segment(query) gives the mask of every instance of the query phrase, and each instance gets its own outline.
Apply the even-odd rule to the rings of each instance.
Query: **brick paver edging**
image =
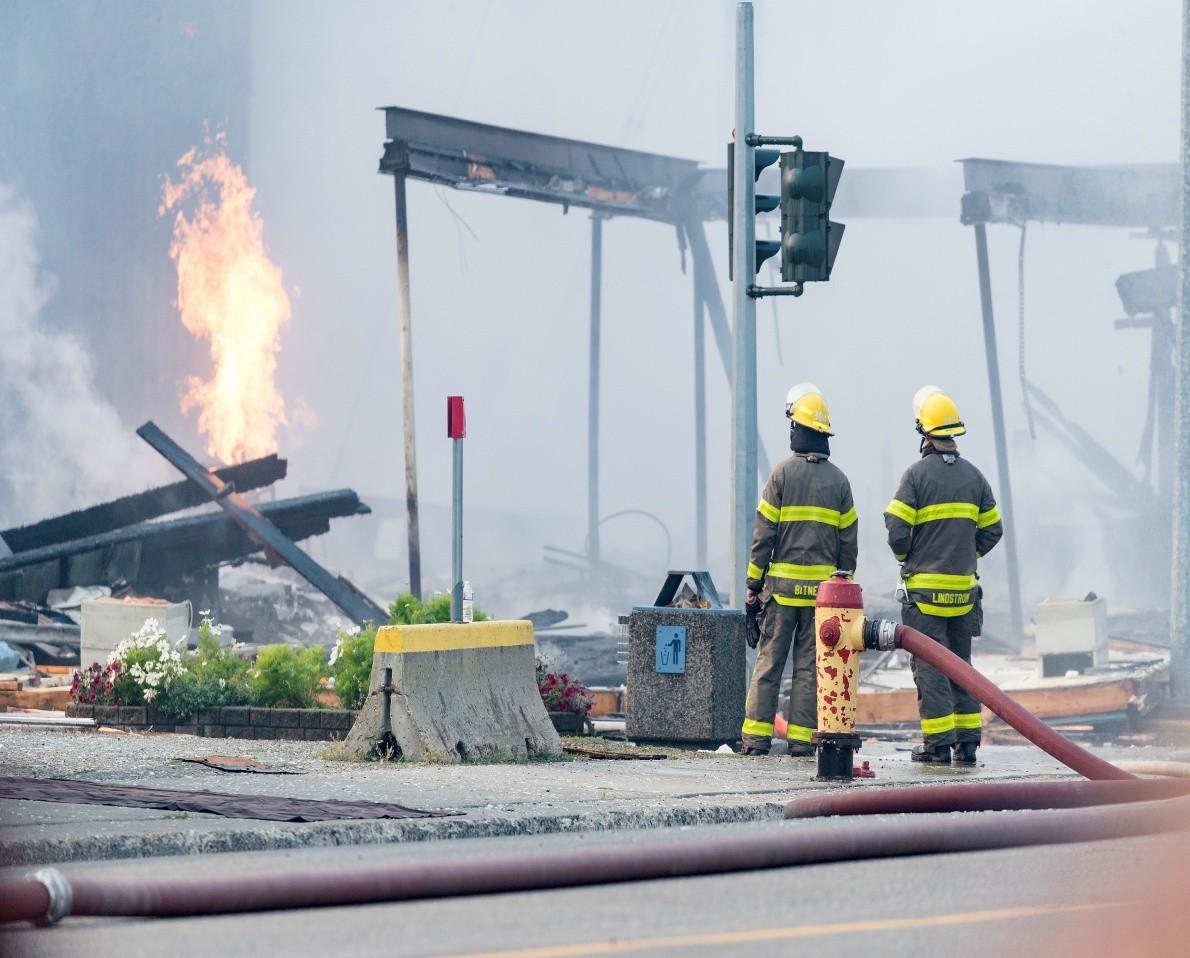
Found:
[[[200,710],[189,722],[178,724],[158,713],[154,706],[111,706],[70,703],[65,710],[68,717],[93,718],[97,724],[134,731],[176,732],[201,736],[269,740],[304,740],[321,741],[345,738],[355,719],[357,712],[340,709],[301,709],[228,706]]]

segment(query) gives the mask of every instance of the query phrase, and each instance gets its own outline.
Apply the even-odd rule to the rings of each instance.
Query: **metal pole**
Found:
[[[600,560],[599,517],[599,403],[600,381],[602,234],[602,215],[596,211],[592,217],[590,295],[589,387],[588,404],[588,480],[587,511],[588,531],[587,535],[589,563],[592,575],[596,573]]]
[[[993,424],[993,431],[997,454],[1000,499],[1004,535],[1013,640],[1018,642],[1023,636],[1023,622],[1016,540],[1014,533],[1014,516],[996,341],[985,224],[977,222],[974,227],[975,233],[981,304]]]
[[[409,273],[406,192],[406,176],[398,172],[394,177],[398,285],[404,441],[405,478],[409,567],[409,592],[416,597],[421,598],[420,549],[414,409],[410,282]]]
[[[724,371],[729,388],[732,380],[732,353],[731,334],[726,309],[717,280],[702,222],[693,216],[686,219],[686,233],[694,262],[702,267],[703,301],[710,328]],[[763,440],[757,435],[757,490],[761,487],[771,470],[770,461]]]
[[[753,10],[751,2],[737,4],[734,159],[733,334],[732,428],[733,468],[731,520],[732,604],[740,608],[744,606],[746,570],[749,555],[757,486],[756,362],[755,303],[747,292],[755,273],[754,150],[745,143],[754,126],[753,75]]]
[[[463,612],[463,439],[453,438],[452,491],[452,568],[451,617],[453,622],[460,622],[464,621]]]
[[[1171,682],[1173,694],[1182,699],[1190,697],[1190,0],[1183,1],[1182,121],[1181,125],[1182,163],[1182,198],[1179,264],[1179,317],[1174,333],[1174,401],[1172,422],[1173,436],[1174,474],[1172,497],[1172,542],[1170,616]]]
[[[698,260],[694,259],[692,272],[693,282],[694,327],[693,331],[694,373],[695,486],[695,529],[696,533],[695,568],[705,571],[708,567],[707,552],[707,485],[705,332],[702,275]]]

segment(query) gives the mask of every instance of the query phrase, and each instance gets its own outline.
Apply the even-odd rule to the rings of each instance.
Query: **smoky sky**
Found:
[[[756,4],[756,118],[761,132],[802,135],[809,149],[827,149],[855,168],[927,168],[953,187],[953,216],[909,220],[851,219],[831,283],[814,285],[802,298],[758,305],[759,419],[770,457],[787,454],[783,396],[790,384],[809,379],[824,389],[836,420],[835,460],[851,477],[861,521],[860,576],[882,591],[895,577],[879,515],[917,449],[909,403],[917,387],[931,381],[952,391],[971,430],[962,447],[997,486],[973,237],[957,220],[962,181],[955,159],[974,156],[1073,164],[1174,162],[1179,156],[1180,4],[1165,0],[1124,5],[1064,2]],[[732,127],[734,3],[540,2],[252,3],[246,130],[239,146],[264,220],[265,242],[295,297],[279,360],[280,391],[305,411],[281,438],[291,464],[288,489],[351,486],[379,501],[403,498],[400,385],[391,180],[375,173],[384,138],[382,106],[395,105],[720,164]],[[509,573],[550,543],[579,549],[585,532],[590,217],[582,212],[410,183],[409,200],[417,426],[422,494],[432,517],[449,501],[450,454],[442,397],[461,392],[468,402],[467,503],[478,514],[514,514],[524,522],[478,522],[472,547],[479,580]],[[658,514],[672,532],[676,566],[693,562],[692,302],[672,228],[613,218],[603,232],[602,513],[639,508]],[[1155,243],[1121,230],[1030,224],[1025,265],[1027,371],[1075,420],[1132,469],[1145,413],[1149,334],[1115,329],[1117,275],[1153,265]],[[1018,378],[1018,229],[988,229],[1025,596],[1127,589],[1111,559],[1112,524],[1099,482],[1045,436],[1027,437]],[[726,578],[730,481],[730,393],[708,337],[710,551],[713,569]],[[604,547],[643,569],[664,563],[664,543],[651,526],[627,521],[607,526]],[[445,582],[450,557],[446,525],[432,518],[425,539],[427,578]],[[727,295],[725,224],[707,226],[721,288]],[[177,413],[176,383],[166,376],[143,401]],[[121,327],[119,352],[146,366],[134,328]],[[177,322],[177,355],[201,364],[175,317],[153,316],[152,322]],[[67,255],[53,263],[59,290],[73,282]],[[178,156],[203,135],[194,131],[161,149]],[[995,596],[1003,559],[993,556],[984,576]],[[401,549],[399,524],[384,537],[391,553]],[[148,74],[169,68],[146,48]],[[112,344],[91,335],[100,364]],[[204,71],[216,83],[221,65],[214,54]],[[165,246],[148,271],[170,267]],[[145,202],[155,206],[157,184],[145,182]],[[100,309],[79,323],[112,323]],[[120,154],[115,130],[102,149]],[[53,72],[59,62],[24,67]]]

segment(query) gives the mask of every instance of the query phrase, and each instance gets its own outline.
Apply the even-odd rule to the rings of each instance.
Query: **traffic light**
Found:
[[[729,280],[734,280],[733,248],[734,244],[734,144],[728,143],[728,218],[729,247],[728,256]],[[753,148],[754,162],[754,175],[757,182],[763,170],[782,159],[783,155],[776,149]],[[755,270],[757,274],[763,262],[780,252],[782,248],[781,242],[776,240],[757,240],[755,244]],[[781,204],[781,196],[762,194],[755,194],[754,210],[756,214],[766,213],[776,210]]]
[[[782,280],[788,282],[827,281],[844,232],[845,225],[829,221],[829,211],[845,162],[824,152],[811,152],[797,149],[780,155],[781,183],[781,228]]]

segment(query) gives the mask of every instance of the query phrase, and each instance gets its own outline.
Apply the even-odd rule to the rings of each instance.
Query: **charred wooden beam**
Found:
[[[134,587],[147,589],[177,581],[181,576],[219,565],[238,561],[263,550],[230,517],[217,511],[174,519],[144,523],[66,543],[60,543],[0,559],[0,598],[43,602],[49,589],[92,584],[114,585],[122,579]],[[331,518],[370,513],[354,491],[346,489],[261,504],[261,512],[291,541],[328,532]]]
[[[201,488],[187,479],[179,482],[130,495],[105,503],[47,519],[22,527],[0,531],[0,537],[14,554],[101,534],[204,504],[210,499]],[[267,486],[284,478],[287,472],[287,461],[272,455],[215,470],[215,475],[241,492]]]
[[[202,488],[210,498],[217,503],[253,541],[264,547],[270,555],[289,565],[362,627],[369,623],[384,623],[388,613],[346,580],[335,576],[305,553],[271,521],[231,486],[201,464],[151,421],[138,428],[137,433],[188,479]]]

